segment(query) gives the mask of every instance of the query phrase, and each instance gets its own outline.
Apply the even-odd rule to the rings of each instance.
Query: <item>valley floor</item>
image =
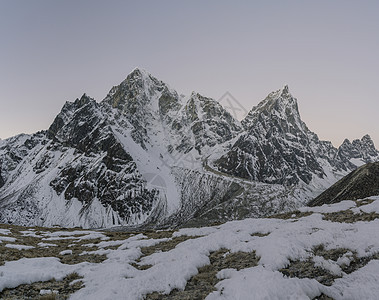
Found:
[[[235,221],[216,226],[197,228],[189,228],[172,231],[155,231],[136,233],[55,228],[30,228],[0,224],[0,299],[7,299],[220,299],[377,299],[379,292],[379,196],[355,201],[344,201],[337,204],[301,209],[297,211],[268,218]]]

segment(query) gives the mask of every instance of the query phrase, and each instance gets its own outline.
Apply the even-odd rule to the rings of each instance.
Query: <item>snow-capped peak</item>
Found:
[[[289,88],[287,84],[285,84],[281,90],[282,90],[282,93],[288,93],[289,92]]]
[[[242,122],[241,122],[245,129],[250,128],[255,121],[260,115],[273,116],[280,119],[285,120],[291,120],[296,123],[298,127],[302,127],[302,123],[299,112],[298,108],[297,99],[293,97],[289,90],[288,84],[284,86],[284,87],[280,89],[270,93],[267,97],[251,110]]]
[[[139,67],[135,67],[128,75],[132,74],[133,73],[137,73],[144,74],[148,76],[149,75],[151,75],[151,73],[150,73],[145,69]]]
[[[294,99],[296,102],[296,100],[292,95],[289,90],[289,89],[288,85],[284,85],[282,88],[272,92],[267,96],[265,100],[277,100],[282,99],[280,100],[287,99]]]
[[[163,84],[163,83],[153,76],[150,73],[143,69],[137,68],[136,68],[130,73],[129,73],[125,80],[121,83],[121,85],[126,84],[134,82],[137,82],[140,87],[144,87],[149,86],[153,83],[158,84]]]
[[[363,136],[361,140],[363,143],[373,145],[371,146],[375,148],[374,143],[369,134],[367,134]]]
[[[150,80],[148,79],[153,79],[157,80],[153,75],[144,69],[136,67],[128,74],[125,80],[136,79],[138,78],[142,80],[143,81]]]
[[[346,138],[345,138],[342,144],[343,145],[347,145],[351,144],[350,140]]]
[[[76,100],[75,103],[79,104],[79,106],[82,106],[92,101],[94,101],[94,99],[86,94],[85,92],[81,97],[81,98]]]
[[[135,68],[118,86],[114,86],[103,101],[104,104],[110,104],[111,106],[127,113],[133,114],[151,103],[153,99],[157,100],[164,91],[171,91],[165,83],[159,80],[143,69]]]

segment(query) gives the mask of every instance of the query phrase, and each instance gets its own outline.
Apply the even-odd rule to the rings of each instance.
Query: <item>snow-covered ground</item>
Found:
[[[149,299],[149,294],[156,292],[167,295],[176,290],[185,290],[189,280],[204,269],[201,268],[210,264],[210,254],[220,250],[225,250],[224,258],[237,253],[254,253],[258,259],[254,266],[240,269],[229,267],[218,271],[216,275],[218,282],[208,294],[206,299],[313,299],[323,294],[334,299],[377,299],[379,292],[379,195],[368,201],[344,201],[338,204],[309,208],[275,218],[251,219],[229,222],[218,226],[181,229],[175,232],[165,231],[124,235],[116,233],[89,231],[55,231],[32,229],[20,231],[19,227],[3,226],[0,232],[0,240],[6,241],[7,245],[0,243],[0,247],[8,247],[14,242],[13,251],[53,251],[57,256],[24,258],[14,260],[10,258],[0,266],[0,291],[15,288],[22,284],[31,284],[38,281],[46,281],[54,278],[58,281],[75,272],[80,276],[83,287],[71,294],[70,299]],[[63,260],[75,255],[79,257],[95,255],[105,255],[103,261],[98,263],[85,261],[68,264]],[[308,263],[308,275],[294,276],[288,271],[296,264]],[[331,280],[329,285],[323,282],[321,277],[316,275],[321,273]],[[328,256],[328,253],[341,253],[335,257]],[[38,293],[45,294],[47,289],[41,289]],[[27,250],[17,245],[33,247]]]

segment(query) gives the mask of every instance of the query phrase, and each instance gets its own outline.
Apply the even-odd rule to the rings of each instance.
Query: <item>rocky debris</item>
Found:
[[[379,194],[379,161],[374,163],[369,163],[365,165],[360,167],[343,178],[310,202],[309,201],[309,206],[317,206],[325,204],[330,204],[339,202],[343,200],[349,200],[362,199],[367,197],[374,196]]]

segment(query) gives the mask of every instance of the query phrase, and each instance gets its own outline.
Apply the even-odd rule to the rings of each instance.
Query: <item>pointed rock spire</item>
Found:
[[[286,120],[291,120],[291,122],[295,122],[298,127],[302,127],[302,123],[299,112],[298,108],[297,99],[293,97],[289,91],[288,85],[285,85],[284,87],[276,91],[270,93],[267,97],[251,110],[245,118],[241,123],[246,129],[250,128],[254,123],[257,118],[261,115],[264,115],[269,118],[273,117],[277,119]]]

